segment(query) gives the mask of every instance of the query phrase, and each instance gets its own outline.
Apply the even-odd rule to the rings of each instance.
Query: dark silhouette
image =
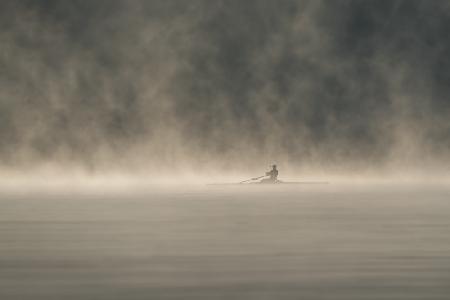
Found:
[[[269,176],[269,178],[265,179],[262,180],[261,183],[277,183],[278,181],[277,179],[278,175],[279,171],[278,173],[277,166],[275,165],[273,165],[272,168],[273,169],[268,172],[266,172],[266,176]]]

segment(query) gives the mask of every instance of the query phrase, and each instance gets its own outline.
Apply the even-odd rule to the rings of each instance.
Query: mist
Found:
[[[450,287],[450,1],[438,0],[189,0],[1,0],[0,5],[0,300],[218,299],[337,300],[409,299],[448,300]]]
[[[183,174],[233,174],[263,171],[274,162],[289,174],[391,173],[448,175],[450,171],[450,42],[447,36],[450,23],[450,6],[448,1],[200,1],[98,1],[3,1],[0,5],[0,166],[3,174],[31,174],[49,170],[58,174],[154,174],[172,176]]]

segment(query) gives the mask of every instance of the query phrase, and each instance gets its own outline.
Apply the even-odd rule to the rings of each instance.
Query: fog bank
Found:
[[[264,171],[269,164],[276,163],[288,174],[412,174],[449,174],[450,148],[450,42],[447,37],[450,24],[450,6],[448,1],[198,1],[98,1],[3,1],[0,5],[0,141],[0,173],[20,175],[36,172],[66,174],[151,174],[175,175],[245,174]]]

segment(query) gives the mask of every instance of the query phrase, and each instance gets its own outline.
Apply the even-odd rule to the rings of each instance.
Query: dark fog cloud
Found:
[[[243,168],[276,162],[295,167],[305,166],[336,167],[355,166],[372,168],[387,165],[411,165],[422,167],[448,161],[450,153],[450,41],[447,36],[450,25],[450,6],[447,1],[236,1],[2,1],[1,9],[0,51],[0,161],[5,168],[27,168],[47,164],[91,169],[178,168],[192,167]]]

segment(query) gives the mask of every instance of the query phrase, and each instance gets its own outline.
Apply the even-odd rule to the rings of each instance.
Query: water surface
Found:
[[[157,187],[114,189],[40,189],[4,190],[0,192],[0,300],[98,299],[305,299],[355,300],[372,299],[450,299],[450,187],[445,185],[369,184],[348,185],[331,184],[326,186],[219,187]]]

